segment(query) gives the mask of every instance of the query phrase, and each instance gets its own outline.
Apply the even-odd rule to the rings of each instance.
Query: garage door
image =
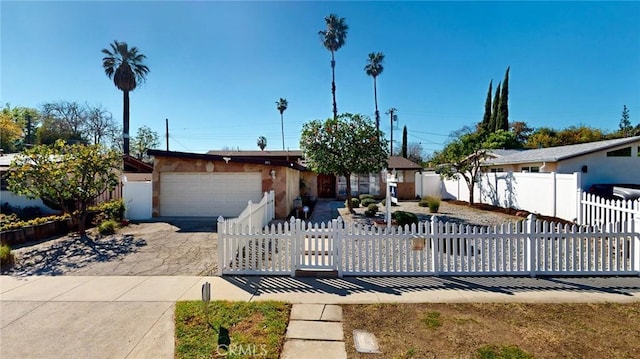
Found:
[[[203,216],[208,217],[214,216],[235,217],[247,206],[247,201],[252,200],[255,204],[262,198],[261,173],[162,173],[160,179],[160,216]]]

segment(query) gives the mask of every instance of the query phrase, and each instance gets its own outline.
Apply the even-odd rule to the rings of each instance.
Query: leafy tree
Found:
[[[521,121],[517,121],[510,124],[511,130],[514,134],[517,142],[519,143],[520,147],[524,146],[529,136],[534,130],[528,126],[526,122]]]
[[[461,176],[463,177],[469,190],[469,203],[474,204],[474,190],[481,164],[486,156],[486,152],[483,135],[477,132],[467,132],[452,140],[444,147],[442,151],[435,153],[432,160],[439,170],[441,177],[449,179],[457,179]]]
[[[501,95],[500,96],[498,108],[498,113],[496,119],[496,125],[495,130],[501,130],[508,131],[509,127],[509,123],[508,119],[509,115],[508,104],[508,95],[509,75],[510,67],[508,67],[505,74],[505,77],[502,83]]]
[[[545,127],[541,127],[534,130],[528,138],[524,146],[531,149],[551,147],[556,146],[560,144],[557,135],[557,131],[551,128]]]
[[[561,145],[575,144],[591,142],[605,140],[606,136],[601,130],[587,126],[582,125],[580,126],[571,126],[565,129],[561,130],[557,132],[557,136]]]
[[[623,137],[628,137],[633,136],[634,130],[629,118],[629,113],[628,109],[625,104],[624,106],[623,104],[623,109],[619,125],[619,131]]]
[[[408,150],[407,145],[408,147],[407,140],[407,129],[406,124],[403,128],[402,144],[402,148],[401,151],[402,157],[407,158],[408,156]]]
[[[376,127],[378,130],[380,127],[380,117],[378,108],[377,93],[377,77],[383,72],[384,68],[382,64],[384,59],[384,55],[381,51],[376,53],[370,53],[368,56],[368,61],[364,69],[367,75],[373,77],[374,89],[375,117]]]
[[[265,136],[259,136],[257,140],[257,145],[260,149],[262,152],[267,146],[267,140]]]
[[[346,23],[345,18],[340,18],[335,14],[331,14],[325,17],[326,29],[318,32],[319,35],[324,47],[331,52],[332,83],[333,110],[334,120],[337,120],[338,115],[337,110],[336,93],[335,76],[335,52],[339,50],[345,43],[349,26]]]
[[[500,101],[501,83],[499,83],[496,89],[495,94],[492,105],[493,107],[490,120],[489,127],[489,132],[494,132],[498,127],[498,116]]]
[[[131,146],[131,152],[132,156],[145,162],[150,162],[150,160],[146,153],[148,149],[158,148],[160,144],[158,133],[152,130],[147,126],[143,126],[138,129],[136,136],[133,139]]]
[[[489,86],[485,103],[485,109],[482,122],[481,122],[479,127],[482,131],[489,132],[493,131],[493,127],[491,127],[492,107],[492,81],[491,79]]]
[[[343,113],[336,119],[329,119],[325,121],[316,120],[303,124],[300,144],[310,168],[318,173],[341,175],[346,178],[347,194],[347,203],[349,210],[353,211],[351,203],[351,183],[350,178],[351,174],[376,172],[385,168],[388,157],[387,147],[388,143],[383,137],[380,131],[376,129],[367,116],[358,114]]]
[[[283,115],[284,111],[288,108],[288,102],[285,98],[281,98],[275,103],[277,104],[277,108],[281,116],[281,124],[282,136],[282,140],[283,152],[285,149],[284,133],[283,120]]]
[[[36,140],[36,130],[40,123],[40,114],[38,110],[33,108],[17,106],[19,107],[11,107],[10,104],[6,104],[1,113],[20,127],[22,135],[15,142],[16,150],[21,150],[26,145],[34,144]],[[2,147],[6,150],[9,150],[5,147]]]
[[[9,169],[8,187],[11,192],[33,198],[39,198],[55,203],[66,213],[70,215],[73,221],[78,227],[79,234],[86,239],[85,226],[89,204],[105,191],[114,189],[118,182],[118,175],[117,170],[122,162],[119,154],[112,150],[106,150],[103,146],[97,145],[68,144],[59,139],[53,146],[38,145],[26,150],[14,158]]]
[[[518,141],[514,132],[502,130],[499,130],[494,132],[487,135],[484,139],[483,145],[484,149],[511,149],[522,148],[522,144]]]
[[[123,92],[123,153],[129,155],[129,117],[130,113],[129,108],[129,92],[135,90],[140,82],[144,82],[150,69],[142,63],[146,58],[146,56],[138,52],[137,46],[129,48],[126,42],[122,42],[114,41],[111,45],[111,50],[107,49],[102,49],[102,53],[106,55],[103,59],[103,68],[107,76],[113,80],[115,86]]]
[[[8,153],[12,153],[16,151],[18,147],[18,141],[22,138],[23,134],[22,129],[19,123],[15,121],[9,112],[2,111],[0,114],[0,148],[4,151]]]

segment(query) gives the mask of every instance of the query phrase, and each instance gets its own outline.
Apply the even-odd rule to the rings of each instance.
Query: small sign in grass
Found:
[[[202,301],[185,301],[176,303],[175,316],[175,358],[245,358],[249,357],[278,358],[283,346],[291,305],[287,303],[271,301],[257,302],[243,302],[213,301],[208,304],[208,321],[206,318]]]

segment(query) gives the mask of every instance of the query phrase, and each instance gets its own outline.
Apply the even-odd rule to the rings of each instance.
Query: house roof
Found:
[[[388,169],[406,170],[415,169],[421,169],[421,166],[401,156],[390,156],[387,162]]]
[[[205,154],[158,150],[151,149],[146,152],[151,156],[157,156],[174,158],[197,159],[216,161],[221,161],[237,163],[246,163],[270,165],[276,166],[289,167],[301,171],[305,171],[308,169],[296,162],[279,159],[267,156],[261,157],[244,156],[243,151],[237,152],[231,152],[227,155]]]
[[[601,141],[570,145],[544,148],[521,151],[500,157],[488,159],[482,165],[492,165],[518,163],[547,162],[555,162],[600,151],[640,141],[640,136],[631,137]]]
[[[145,173],[153,173],[153,165],[144,162],[136,158],[129,155],[123,155],[124,170],[128,172]]]
[[[230,156],[255,157],[263,158],[270,157],[276,157],[284,159],[289,158],[300,158],[303,156],[303,152],[300,150],[295,150],[285,151],[279,150],[269,151],[271,150],[263,151],[256,150],[248,151],[235,151],[221,150],[219,151],[215,150],[211,150],[206,153],[211,155]]]

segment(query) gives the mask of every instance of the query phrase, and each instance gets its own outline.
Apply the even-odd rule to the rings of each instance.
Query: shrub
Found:
[[[369,217],[373,217],[377,214],[378,210],[378,205],[374,203],[367,205],[367,209],[365,212],[365,216]]]
[[[429,207],[431,213],[437,213],[439,209],[440,205],[440,199],[436,197],[429,196],[427,197],[426,198],[428,203],[428,207]]]
[[[52,215],[54,216],[40,217],[36,218],[26,221],[21,220],[14,215],[6,216],[0,216],[0,231],[18,229],[20,228],[37,225],[49,222],[64,220],[71,217],[67,214],[60,216]]]
[[[42,216],[41,208],[34,206],[28,206],[24,207],[14,206],[10,205],[8,202],[4,202],[1,207],[1,213],[7,215],[14,214],[22,220],[30,220]]]
[[[420,199],[419,203],[417,204],[421,207],[428,207],[428,202],[427,197]]]
[[[124,202],[121,198],[117,200],[114,200],[107,202],[100,203],[99,205],[90,207],[90,210],[97,211],[103,214],[105,220],[111,219],[118,222],[122,220],[124,216],[125,208]]]
[[[371,194],[360,194],[358,198],[359,198],[362,203],[365,199],[374,199],[374,196]]]
[[[364,207],[368,207],[372,204],[376,204],[377,206],[378,201],[373,198],[366,198],[361,200],[361,205]]]
[[[397,211],[392,213],[392,219],[395,220],[398,225],[404,227],[405,225],[418,224],[418,220],[417,216],[413,213],[411,212],[401,211]]]
[[[0,265],[2,268],[7,267],[13,265],[14,261],[14,256],[11,252],[11,248],[8,245],[4,244],[0,246]]]
[[[360,205],[360,200],[357,198],[352,198],[351,203],[352,204],[352,208],[358,208]],[[348,207],[348,203],[349,202],[345,201],[345,207]]]
[[[101,223],[98,227],[99,234],[106,235],[114,234],[116,229],[118,226],[117,222],[111,219],[110,220],[106,220]]]

